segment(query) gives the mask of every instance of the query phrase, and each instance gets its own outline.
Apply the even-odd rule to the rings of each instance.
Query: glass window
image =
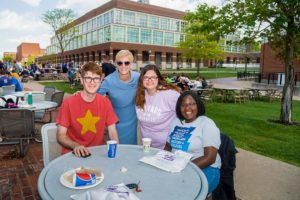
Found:
[[[149,16],[149,25],[148,26],[152,28],[157,28],[158,30],[159,26],[159,18],[154,16]]]
[[[86,45],[86,34],[82,35],[82,47],[85,47]]]
[[[175,20],[170,20],[170,30],[175,31],[177,31],[177,25]]]
[[[141,14],[137,14],[137,16],[136,21],[137,19],[136,24],[138,26],[147,27],[147,15]]]
[[[153,44],[162,45],[163,45],[163,32],[161,31],[157,31],[153,30]]]
[[[181,34],[177,33],[175,33],[175,38],[174,43],[179,43],[181,40]]]
[[[109,42],[111,40],[110,31],[110,26],[108,26],[104,28],[104,38],[105,36],[104,41],[105,42]]]
[[[87,32],[87,23],[83,23],[82,28],[82,33],[83,33]]]
[[[97,26],[97,19],[95,17],[92,21],[92,29],[95,29]]]
[[[184,21],[181,21],[181,27],[180,28],[181,32],[184,32],[185,26],[186,25]]]
[[[75,37],[74,40],[74,49],[77,49],[78,47],[78,37]]]
[[[92,34],[90,31],[88,34],[87,32],[86,41],[86,45],[89,46],[91,45],[92,38]]]
[[[78,48],[81,48],[82,46],[82,36],[78,36]]]
[[[128,11],[124,11],[124,24],[135,25],[135,13],[133,12]]]
[[[99,42],[97,43],[103,43],[104,39],[103,41],[103,29],[99,29],[98,32],[98,40]]]
[[[103,25],[103,19],[102,15],[97,18],[98,20],[98,27],[102,27]]]
[[[107,24],[111,23],[111,17],[109,12],[107,13],[105,13],[104,16],[104,25],[109,25]]]
[[[89,20],[87,23],[87,29],[89,32],[92,28],[92,20]]]
[[[138,28],[134,28],[128,27],[127,30],[127,42],[134,43],[139,43],[139,30]]]
[[[169,30],[170,28],[170,20],[166,18],[161,18],[160,21],[160,29]]]
[[[118,23],[122,24],[122,11],[121,10],[117,10],[113,13],[115,13],[114,19],[114,23]]]
[[[174,46],[174,34],[170,32],[165,32],[164,45],[167,46]]]
[[[96,30],[92,32],[92,42],[91,43],[92,45],[97,44],[97,30]]]
[[[140,36],[141,40],[141,43],[146,44],[150,44],[152,43],[151,30],[147,29],[141,29],[141,38]]]
[[[125,27],[119,26],[113,26],[112,29],[112,41],[124,42],[125,40]]]

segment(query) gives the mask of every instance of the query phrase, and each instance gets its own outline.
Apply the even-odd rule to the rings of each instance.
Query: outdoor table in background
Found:
[[[142,200],[161,200],[165,199],[188,200],[193,200],[195,199],[202,200],[206,198],[208,188],[206,178],[204,174],[197,166],[190,162],[184,170],[178,173],[172,173],[164,171],[139,161],[143,156],[152,155],[156,154],[160,150],[158,149],[151,148],[151,151],[147,153],[143,152],[142,147],[135,145],[118,145],[117,149],[116,158],[108,158],[106,145],[89,148],[92,155],[87,158],[77,158],[71,153],[69,153],[59,157],[48,164],[42,171],[38,180],[38,190],[42,199],[70,199],[70,195],[82,193],[86,191],[67,188],[60,183],[60,176],[66,171],[83,166],[100,169],[104,174],[104,179],[102,183],[90,189],[90,190],[94,190],[121,183],[129,184],[130,183],[139,183],[142,192],[136,193],[136,196]],[[128,172],[121,172],[122,167],[128,168]]]
[[[45,92],[41,91],[20,91],[18,92],[14,92],[9,95],[13,95],[16,96],[22,99],[24,99],[25,95],[29,93],[30,92],[34,95],[35,94],[47,94]]]
[[[23,102],[23,104],[22,104],[17,105],[21,108],[28,109],[33,111],[46,110],[52,108],[56,108],[58,104],[56,102],[48,101],[40,101],[36,102],[32,102],[34,103],[30,106],[27,104]]]

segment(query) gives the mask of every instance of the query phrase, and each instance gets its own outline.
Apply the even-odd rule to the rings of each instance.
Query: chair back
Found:
[[[15,85],[5,85],[7,86],[2,86],[2,95],[5,95],[10,94],[15,92]]]
[[[55,94],[56,88],[53,86],[45,86],[43,91],[45,92],[45,100],[47,101],[51,101],[51,97],[54,92]]]
[[[52,160],[56,158],[61,155],[61,147],[57,141],[56,137],[57,131],[57,125],[54,123],[50,123],[43,125],[41,129],[43,145],[43,156],[44,166],[45,166]]]
[[[0,145],[5,144],[19,144],[20,154],[21,156],[25,156],[26,153],[29,146],[29,140],[33,138],[35,135],[34,119],[33,112],[27,109],[0,109],[0,136],[4,141],[0,142]]]
[[[51,101],[55,102],[57,103],[57,107],[60,107],[63,101],[64,93],[63,91],[59,91],[54,93],[53,93],[51,97]]]
[[[238,152],[235,147],[234,142],[231,138],[224,134],[221,134],[221,144],[219,149],[218,152],[221,158],[222,165],[220,171],[220,180],[219,184],[212,194],[213,199],[229,199],[234,200],[236,199],[234,185],[234,176],[233,178],[234,173],[233,173],[236,167],[236,153]]]

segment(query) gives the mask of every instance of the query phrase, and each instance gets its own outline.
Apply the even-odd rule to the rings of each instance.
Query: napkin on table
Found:
[[[173,153],[165,151],[161,150],[163,151],[159,151],[156,155],[152,156],[145,156],[140,159],[140,161],[151,165],[163,170],[174,173],[182,171],[186,166],[192,157],[193,155],[189,153],[178,150]]]
[[[76,200],[139,200],[139,199],[129,188],[124,185],[126,184],[121,183],[121,184],[110,186],[106,188],[101,188],[97,190],[90,190],[80,194],[72,195],[71,194],[71,199]]]

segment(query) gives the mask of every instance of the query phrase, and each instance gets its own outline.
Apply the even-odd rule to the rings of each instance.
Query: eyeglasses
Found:
[[[83,78],[85,82],[90,83],[93,81],[94,83],[98,83],[102,80],[101,79],[100,77],[93,77],[95,78],[89,77],[85,77]]]
[[[196,105],[196,103],[188,103],[186,104],[181,104],[181,108],[183,108],[192,107]]]
[[[116,62],[118,66],[122,66],[124,64],[126,66],[127,66],[131,63],[128,61],[124,61],[126,62],[117,61],[119,62]]]
[[[144,76],[143,79],[145,81],[150,81],[148,80],[154,81],[158,79],[158,77],[153,77],[155,76],[151,77]]]

